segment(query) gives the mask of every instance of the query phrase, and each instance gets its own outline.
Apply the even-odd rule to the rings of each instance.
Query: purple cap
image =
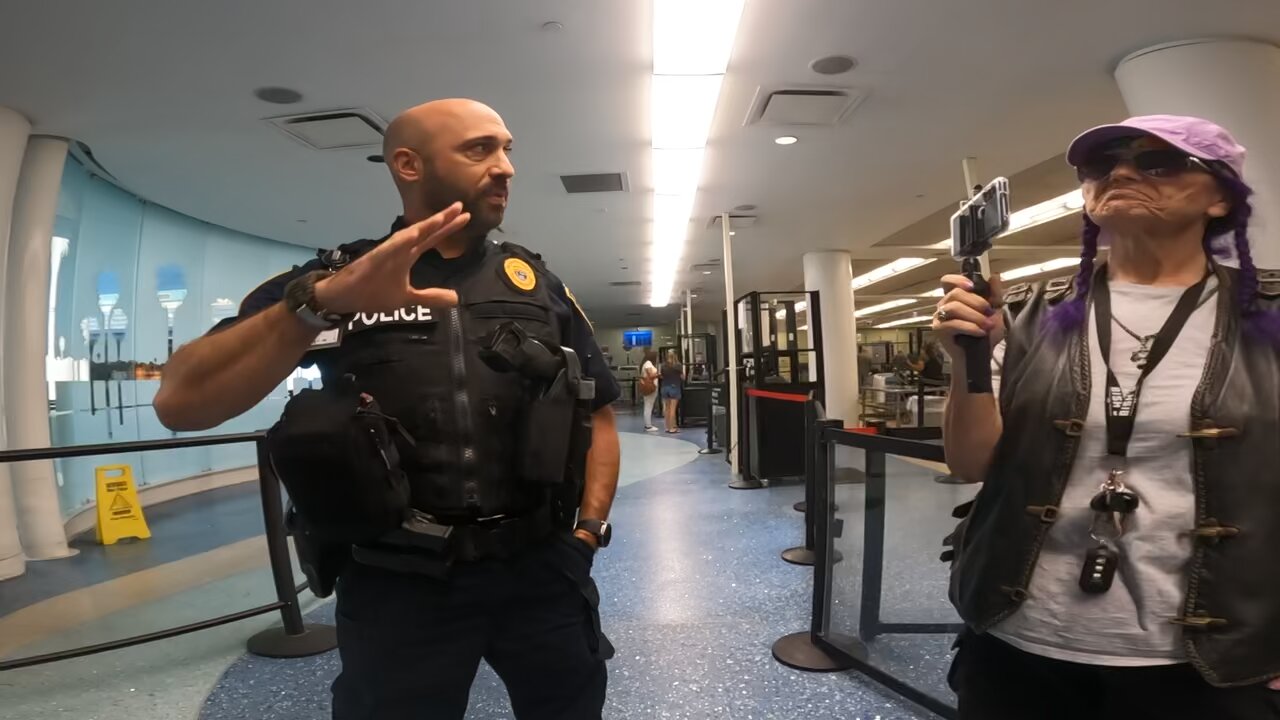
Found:
[[[1225,162],[1242,178],[1246,150],[1222,127],[1205,119],[1187,116],[1163,115],[1134,116],[1117,124],[1097,126],[1074,138],[1067,151],[1067,163],[1078,167],[1092,151],[1100,145],[1119,138],[1141,136],[1154,136],[1199,159]]]

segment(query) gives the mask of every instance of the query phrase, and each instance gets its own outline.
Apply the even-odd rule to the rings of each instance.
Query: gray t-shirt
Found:
[[[1093,514],[1088,505],[1116,461],[1107,454],[1104,400],[1106,370],[1099,351],[1094,315],[1089,315],[1092,390],[1085,428],[1060,509],[1061,515],[1048,534],[1029,588],[1029,597],[1016,613],[995,627],[991,633],[1024,651],[1060,660],[1106,666],[1147,666],[1186,662],[1180,628],[1168,620],[1181,615],[1193,542],[1188,533],[1195,525],[1195,501],[1191,474],[1192,442],[1176,435],[1189,429],[1191,398],[1201,379],[1214,328],[1216,280],[1211,278],[1203,299],[1169,351],[1144,382],[1128,452],[1126,484],[1141,500],[1118,544],[1122,559],[1112,589],[1101,595],[1084,594],[1077,586],[1086,551],[1097,544],[1088,536]],[[1140,373],[1131,357],[1140,344],[1114,320],[1141,336],[1155,335],[1172,311],[1185,288],[1158,287],[1112,282],[1112,368],[1121,387],[1131,391]]]

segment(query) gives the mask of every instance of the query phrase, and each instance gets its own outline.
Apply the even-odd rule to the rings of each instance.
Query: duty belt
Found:
[[[488,559],[507,559],[552,534],[554,527],[549,507],[521,516],[502,516],[454,523],[417,512],[399,528],[382,537],[377,543],[352,547],[353,558],[360,563],[398,572],[444,577],[454,562],[472,562]]]

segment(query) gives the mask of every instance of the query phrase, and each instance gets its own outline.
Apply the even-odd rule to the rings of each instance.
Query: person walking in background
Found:
[[[656,432],[657,428],[652,423],[654,409],[658,395],[658,381],[660,374],[656,364],[658,359],[657,352],[646,348],[641,369],[639,384],[640,393],[643,398],[643,411],[644,429],[648,432]]]
[[[682,396],[682,385],[684,377],[684,369],[675,351],[668,351],[666,359],[661,368],[661,394],[663,402],[665,424],[667,433],[677,433],[679,429],[677,422],[677,409]]]
[[[944,359],[942,347],[937,341],[930,341],[925,344],[922,359],[923,363],[919,372],[921,377],[927,384],[940,385],[945,382],[944,369]]]

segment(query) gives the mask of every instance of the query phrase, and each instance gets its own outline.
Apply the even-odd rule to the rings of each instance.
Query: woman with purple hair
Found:
[[[1245,151],[1226,130],[1201,118],[1145,115],[1087,131],[1072,142],[1066,157],[1077,170],[1085,200],[1081,263],[1074,281],[1015,290],[1001,301],[976,295],[965,278],[948,275],[933,324],[953,362],[952,386],[943,430],[951,473],[983,485],[975,500],[957,509],[962,521],[953,535],[951,598],[966,624],[949,677],[965,720],[1113,718],[1280,718],[1280,464],[1280,276],[1254,268],[1249,245],[1250,191],[1244,176]],[[964,335],[990,338],[1001,380],[996,395],[968,393],[964,355],[955,341]]]

